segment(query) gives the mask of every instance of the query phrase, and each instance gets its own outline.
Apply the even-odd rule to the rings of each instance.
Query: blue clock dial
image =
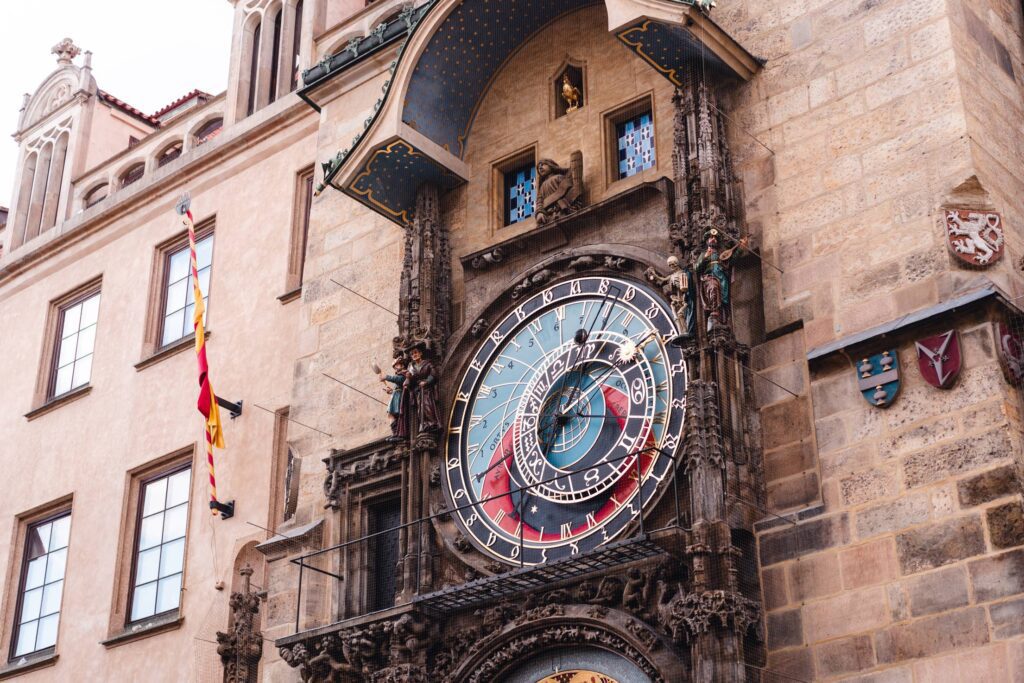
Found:
[[[668,304],[647,285],[622,278],[584,277],[556,283],[522,302],[494,327],[474,354],[456,392],[448,432],[445,473],[446,489],[459,524],[482,551],[506,562],[536,564],[590,550],[613,539],[652,501],[669,471],[682,429],[685,405],[686,370],[681,350],[667,343],[679,333]]]

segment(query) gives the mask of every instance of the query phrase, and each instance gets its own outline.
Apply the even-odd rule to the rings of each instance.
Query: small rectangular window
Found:
[[[618,158],[618,179],[624,179],[654,167],[656,159],[655,153],[654,125],[651,110],[647,109],[615,124]]]
[[[368,579],[370,584],[368,594],[369,603],[367,611],[376,611],[394,606],[399,556],[399,527],[401,523],[400,499],[394,498],[369,506],[368,513],[368,535],[379,534],[368,538],[370,557]]]
[[[160,343],[161,347],[166,346],[193,333],[193,319],[195,304],[189,249],[187,245],[167,253],[165,259],[165,275],[163,289],[163,310]],[[208,303],[214,235],[210,234],[196,241],[197,271],[204,304]]]
[[[55,398],[89,383],[96,337],[100,296],[97,290],[59,307],[57,333],[54,347],[55,352],[50,385],[49,398]]]
[[[532,216],[534,212],[536,197],[536,165],[532,159],[528,164],[504,172],[504,211],[505,225],[512,225]]]
[[[44,651],[52,651],[56,644],[70,532],[70,512],[66,512],[29,526],[26,535],[11,652],[12,659]]]
[[[133,558],[129,621],[133,622],[175,610],[179,607],[183,573],[191,471],[189,466],[144,482],[140,496],[138,524]]]

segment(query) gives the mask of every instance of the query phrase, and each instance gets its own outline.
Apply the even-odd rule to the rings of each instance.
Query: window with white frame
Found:
[[[185,467],[144,482],[141,490],[138,528],[133,559],[129,621],[137,621],[175,610],[179,607],[182,584],[191,470]]]
[[[93,355],[95,345],[100,297],[100,291],[93,291],[60,307],[54,358],[50,385],[49,398],[55,398],[90,383]]]
[[[56,645],[70,532],[70,512],[65,512],[29,526],[26,535],[20,588],[16,613],[16,625],[11,653],[15,658],[43,651],[51,651]]]
[[[163,292],[164,302],[160,341],[160,346],[166,346],[193,333],[195,303],[191,269],[189,248],[187,244],[183,247],[168,253],[166,257],[165,275]],[[213,245],[213,235],[210,234],[196,241],[197,268],[199,283],[203,296],[204,306],[208,302]]]

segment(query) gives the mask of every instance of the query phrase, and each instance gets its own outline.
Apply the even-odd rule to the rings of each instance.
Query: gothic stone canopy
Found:
[[[426,181],[448,189],[469,179],[470,169],[463,159],[477,107],[494,75],[510,56],[542,28],[565,14],[597,3],[601,0],[429,0],[425,7],[409,14],[409,31],[391,67],[392,74],[361,132],[349,147],[324,164],[324,184],[341,191],[403,226],[412,221],[416,187]],[[678,87],[683,66],[702,60],[708,72],[719,78],[750,79],[760,63],[709,19],[706,13],[689,3],[676,0],[605,0],[609,30],[622,44]],[[320,78],[302,94],[316,107],[331,89],[322,87],[329,78]],[[344,79],[346,69],[337,69],[333,75]],[[459,64],[458,70],[445,69],[445,64]]]

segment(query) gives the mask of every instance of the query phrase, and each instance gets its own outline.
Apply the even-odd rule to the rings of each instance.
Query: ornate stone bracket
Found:
[[[238,572],[243,578],[243,586],[241,591],[232,593],[229,603],[232,613],[232,623],[228,632],[216,632],[217,650],[224,667],[224,683],[248,683],[256,680],[263,649],[263,640],[262,633],[258,627],[258,618],[261,602],[266,596],[266,592],[252,592],[250,584],[253,569],[247,565]]]
[[[280,657],[292,667],[297,669],[303,682],[350,683],[369,681],[376,683],[413,683],[426,680],[426,668],[427,647],[436,639],[432,623],[419,613],[410,611],[394,617],[345,629],[279,648]]]

